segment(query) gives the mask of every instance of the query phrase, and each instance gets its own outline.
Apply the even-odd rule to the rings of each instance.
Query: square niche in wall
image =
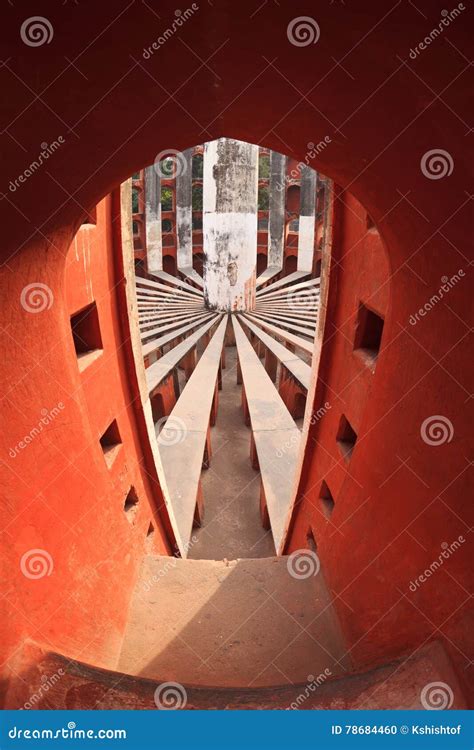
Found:
[[[148,528],[146,537],[145,542],[145,549],[147,553],[151,553],[153,550],[154,541],[155,533],[155,529],[153,524],[154,523],[150,521]]]
[[[93,361],[102,354],[103,348],[100,328],[97,307],[95,302],[93,302],[70,317],[71,327],[74,345],[80,371],[83,371]]]
[[[134,487],[131,487],[126,497],[124,504],[124,510],[126,517],[130,524],[133,524],[136,518],[138,511],[138,505],[139,501],[138,496]]]
[[[104,455],[105,461],[109,469],[110,469],[121,447],[122,443],[118,426],[116,420],[113,420],[99,440]]]
[[[316,553],[317,549],[317,544],[313,530],[311,526],[309,526],[306,533],[306,538],[307,548],[311,550],[312,552]]]
[[[326,482],[323,481],[320,488],[319,497],[322,510],[326,518],[330,518],[334,508],[335,504],[332,494]]]
[[[339,449],[346,462],[349,462],[355,445],[357,440],[357,435],[345,415],[342,415],[339,424],[336,439]]]
[[[360,303],[358,312],[354,344],[354,352],[374,371],[376,364],[380,349],[384,325],[384,319],[371,309]]]

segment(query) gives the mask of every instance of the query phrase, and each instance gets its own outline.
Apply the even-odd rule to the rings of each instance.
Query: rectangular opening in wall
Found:
[[[326,518],[330,518],[335,504],[332,494],[326,482],[324,480],[321,485],[319,496],[320,501],[322,510]]]
[[[357,439],[357,435],[345,415],[342,415],[339,424],[336,440],[342,455],[346,461],[350,460]]]
[[[165,415],[164,402],[163,396],[160,392],[156,392],[150,396],[150,401],[152,412],[153,422],[155,423],[159,421]]]
[[[121,447],[122,443],[118,427],[116,420],[114,420],[109,426],[100,439],[100,442],[106,463],[110,469]]]
[[[124,506],[124,510],[127,520],[132,524],[134,523],[138,510],[138,497],[135,490],[132,486],[129,491],[125,500]]]
[[[306,536],[307,548],[311,550],[312,552],[316,553],[317,549],[317,545],[312,527],[310,526],[307,531]]]
[[[161,206],[162,212],[170,211],[174,211],[174,191],[169,187],[162,187],[161,194]]]
[[[203,227],[202,215],[195,215],[193,211],[192,220],[192,230],[195,231],[202,231]]]
[[[374,370],[380,348],[384,325],[384,321],[382,317],[361,303],[359,306],[354,344],[354,350],[365,362],[369,366]]]
[[[71,316],[71,328],[80,371],[86,367],[102,353],[102,342],[96,303],[94,302],[89,305],[78,312]]]
[[[132,187],[132,215],[135,214],[139,213],[139,201],[140,191],[137,187]]]
[[[203,180],[203,153],[197,153],[192,156],[192,180],[196,179]]]

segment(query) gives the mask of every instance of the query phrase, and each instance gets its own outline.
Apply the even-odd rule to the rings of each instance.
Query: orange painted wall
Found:
[[[427,399],[422,378],[417,375],[417,364],[430,356],[413,343],[407,346],[407,337],[413,330],[408,315],[418,309],[414,301],[394,307],[390,295],[392,276],[382,239],[361,205],[352,195],[338,188],[334,204],[332,263],[329,274],[329,296],[319,375],[306,454],[288,551],[308,547],[307,534],[311,528],[324,573],[336,598],[336,604],[355,665],[381,663],[439,637],[458,668],[459,679],[466,684],[465,656],[471,650],[472,616],[468,592],[471,579],[469,571],[469,530],[464,520],[469,514],[469,495],[456,440],[436,446],[423,441],[420,428],[427,416],[441,414],[458,424],[463,399],[452,400],[445,391],[431,392]],[[382,342],[374,373],[354,348],[358,308],[361,301],[386,320]],[[344,413],[358,436],[349,462],[345,461],[336,439],[340,418]],[[417,584],[418,577],[460,536],[463,540],[448,557],[436,574]],[[335,504],[329,518],[320,496],[323,480],[327,484]],[[429,319],[424,331],[422,318],[417,334],[432,341],[437,329]],[[450,289],[449,305],[455,305],[463,298],[463,278],[458,287]],[[404,393],[393,400],[393,378],[406,381]],[[445,484],[441,479],[446,472],[455,479]],[[440,371],[435,360],[428,376]],[[441,305],[429,314],[442,315]],[[399,321],[389,329],[387,319]],[[428,300],[432,292],[428,286],[424,295]]]
[[[20,293],[11,296],[22,326],[28,328],[28,348],[18,344],[13,335],[9,338],[10,378],[15,388],[4,415],[9,425],[10,454],[6,468],[3,506],[8,510],[9,520],[3,540],[9,551],[8,580],[1,623],[4,657],[13,656],[27,636],[51,649],[108,667],[114,667],[120,649],[130,594],[143,556],[147,531],[154,515],[153,549],[166,554],[169,550],[156,509],[161,496],[158,486],[152,487],[137,425],[138,395],[129,376],[127,320],[123,308],[123,278],[120,267],[118,191],[98,203],[97,224],[80,227],[69,248],[60,277],[48,279],[44,309],[32,311],[33,296],[20,307]],[[69,318],[94,300],[97,306],[103,351],[83,372],[79,371]],[[99,440],[114,418],[118,423],[122,444],[111,467],[107,466]],[[124,501],[131,486],[139,498],[137,513],[132,525],[124,512]],[[49,574],[38,578],[30,576],[40,571],[28,554],[35,549],[40,549],[38,566],[46,565]],[[50,416],[39,434],[24,440],[47,412]],[[36,279],[34,266],[30,280]]]

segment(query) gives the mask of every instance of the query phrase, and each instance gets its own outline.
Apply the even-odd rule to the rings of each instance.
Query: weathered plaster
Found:
[[[147,269],[149,273],[154,273],[163,269],[162,254],[162,232],[161,209],[161,181],[159,175],[153,166],[148,166],[145,171],[145,190],[146,202],[145,206],[146,228],[146,235]]]
[[[285,220],[285,209],[286,187],[285,183],[286,169],[286,156],[271,150],[270,160],[269,201],[268,249],[268,266],[282,268],[283,264]]]
[[[192,266],[192,153],[193,149],[188,149],[182,152],[181,159],[178,160],[179,169],[176,179],[176,216],[177,238],[177,262],[178,268],[186,268]]]
[[[297,270],[302,271],[311,271],[312,268],[315,236],[315,215],[316,193],[316,171],[305,165],[301,165],[301,172],[300,213],[298,244],[298,253]]]
[[[213,309],[232,311],[252,308],[255,294],[255,278],[257,243],[257,179],[258,147],[231,139],[220,139],[205,144],[204,153],[203,228],[205,262],[204,267],[205,297],[207,306]]]

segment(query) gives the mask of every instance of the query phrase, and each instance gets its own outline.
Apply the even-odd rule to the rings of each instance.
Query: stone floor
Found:
[[[118,671],[158,680],[170,680],[189,685],[252,687],[304,683],[323,673],[323,680],[347,674],[350,664],[322,572],[307,577],[295,576],[289,557],[224,561],[181,559],[149,555],[145,557],[131,604]]]
[[[241,406],[241,386],[236,384],[236,347],[226,347],[226,367],[223,371],[222,389],[219,393],[219,407],[216,425],[211,430],[211,437],[213,454],[210,468],[204,471],[201,476],[205,507],[204,523],[200,529],[194,529],[193,536],[198,540],[190,547],[188,557],[192,559],[215,559],[260,558],[275,555],[275,549],[270,531],[265,531],[261,524],[259,510],[260,473],[252,468],[249,457],[250,441],[250,430],[244,423]]]

